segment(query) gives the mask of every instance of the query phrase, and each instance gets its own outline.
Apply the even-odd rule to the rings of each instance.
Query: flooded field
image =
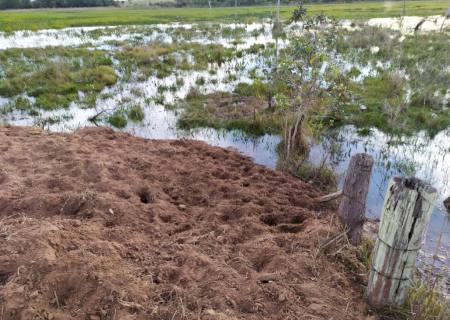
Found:
[[[448,28],[449,22],[440,17],[428,17],[418,35],[410,33],[418,24],[416,17],[406,18],[402,21],[395,19],[373,19],[363,22],[325,20],[310,28],[300,23],[285,26],[281,37],[275,37],[270,22],[243,24],[164,24],[136,26],[82,27],[55,30],[21,31],[0,34],[0,49],[3,55],[0,64],[0,122],[16,125],[37,125],[53,131],[70,131],[84,126],[109,125],[137,136],[155,139],[170,139],[185,138],[201,140],[217,146],[234,148],[251,157],[258,163],[274,168],[279,166],[279,146],[283,139],[278,120],[267,117],[261,105],[282,105],[282,95],[272,97],[269,83],[271,71],[283,54],[297,45],[296,39],[313,29],[314,36],[325,38],[315,58],[325,56],[315,71],[303,70],[305,79],[317,77],[318,88],[334,95],[340,94],[339,85],[353,90],[340,109],[312,115],[328,121],[312,121],[310,126],[321,133],[310,135],[308,159],[312,165],[331,167],[337,175],[338,185],[342,184],[344,174],[351,156],[359,151],[372,154],[376,162],[370,187],[367,216],[378,219],[389,179],[397,175],[414,175],[433,184],[440,193],[428,232],[424,257],[435,260],[436,265],[450,265],[450,218],[443,206],[443,200],[450,195],[450,121],[449,102],[450,64],[448,60],[449,34],[439,30]],[[231,101],[226,107],[238,115],[244,101],[256,101],[249,118],[274,125],[262,129],[231,121],[208,109],[206,101],[211,101],[218,92]],[[341,33],[337,39],[329,36],[337,30]],[[430,65],[416,63],[417,59],[422,59]],[[200,109],[192,109],[192,100]],[[424,49],[433,54],[424,56]]]

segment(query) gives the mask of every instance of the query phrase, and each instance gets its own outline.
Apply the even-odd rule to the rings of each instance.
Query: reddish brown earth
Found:
[[[255,164],[249,159],[233,151],[212,147],[202,142],[188,141],[159,141],[145,140],[103,128],[84,129],[72,134],[53,134],[31,128],[0,127],[0,320],[55,319],[218,319],[367,319],[361,284],[364,270],[353,249],[348,247],[331,210],[316,204],[313,199],[319,195],[312,186],[290,177]]]

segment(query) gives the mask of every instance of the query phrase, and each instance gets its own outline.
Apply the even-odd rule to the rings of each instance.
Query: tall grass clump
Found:
[[[445,320],[450,319],[450,299],[444,296],[441,290],[443,289],[438,286],[435,280],[431,280],[425,281],[421,280],[413,283],[409,293],[405,308],[407,315],[407,319],[416,320]]]
[[[110,125],[117,128],[122,129],[126,127],[128,122],[127,119],[125,112],[122,110],[116,110],[114,113],[109,116],[107,120]]]
[[[144,120],[145,116],[145,114],[141,106],[139,105],[133,105],[128,111],[128,118],[134,122],[140,122]]]

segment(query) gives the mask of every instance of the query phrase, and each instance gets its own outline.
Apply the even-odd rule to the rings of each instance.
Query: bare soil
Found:
[[[369,319],[362,292],[364,269],[356,257],[356,251],[348,246],[332,210],[315,203],[314,198],[321,196],[312,186],[284,174],[266,169],[234,151],[217,148],[198,141],[161,141],[145,140],[104,128],[86,128],[71,134],[49,133],[36,128],[0,127],[0,320],[44,319],[49,320],[83,319],[93,320],[116,319],[343,319]]]

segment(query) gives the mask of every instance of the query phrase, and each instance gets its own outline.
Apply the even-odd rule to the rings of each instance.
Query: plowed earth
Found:
[[[0,320],[55,319],[219,319],[366,319],[366,310],[361,287],[364,270],[353,249],[348,246],[332,210],[317,204],[314,199],[320,195],[312,186],[286,175],[262,167],[234,151],[221,149],[196,141],[157,141],[138,138],[104,128],[86,128],[71,134],[50,133],[34,128],[0,127]]]

